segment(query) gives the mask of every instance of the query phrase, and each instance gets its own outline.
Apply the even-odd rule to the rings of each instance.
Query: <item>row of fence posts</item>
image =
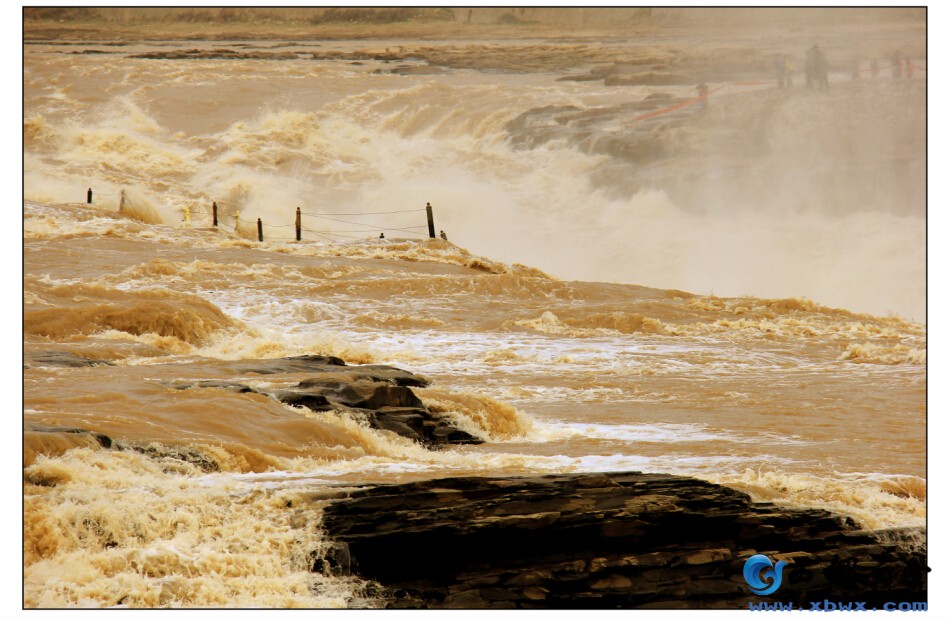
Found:
[[[426,210],[429,238],[436,238],[435,231],[433,212],[431,204],[427,202]],[[296,241],[301,241],[302,237],[301,211],[300,207],[296,207],[295,234]],[[216,201],[212,201],[212,220],[213,227],[218,228],[218,209]],[[262,219],[258,217],[257,222],[258,238],[259,242],[263,242],[264,238],[263,233],[263,226]],[[92,188],[88,188],[87,193],[87,204],[93,204],[93,192]],[[124,189],[121,193],[124,202]],[[122,204],[120,202],[120,209]]]
[[[431,205],[428,202],[426,208],[429,238],[435,238],[435,231],[433,213]],[[296,241],[301,241],[302,236],[301,209],[297,206],[295,220],[295,237]],[[264,238],[263,233],[263,226],[262,219],[258,217],[257,222],[258,238],[259,242],[263,242]],[[212,203],[213,221],[213,226],[218,228],[217,209],[217,205],[215,201]]]
[[[122,212],[124,208],[125,204],[126,196],[125,189],[121,189],[119,194],[118,194],[120,198],[119,203],[119,211]],[[88,188],[87,193],[87,199],[86,204],[93,204],[93,192],[92,188]]]

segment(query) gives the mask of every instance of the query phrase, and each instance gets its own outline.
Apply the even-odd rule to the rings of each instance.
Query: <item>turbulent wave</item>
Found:
[[[162,337],[174,337],[188,344],[199,345],[208,342],[213,333],[234,327],[235,323],[212,304],[197,297],[160,290],[127,291],[85,284],[51,285],[36,281],[28,282],[27,288],[33,302],[28,305],[24,317],[24,332],[54,339],[64,339],[75,334],[95,334],[111,330],[126,332],[133,335],[152,334]]]
[[[923,225],[920,178],[922,81],[849,83],[837,75],[830,94],[731,85],[703,111],[686,105],[643,122],[639,116],[694,96],[693,78],[713,64],[675,63],[676,49],[559,43],[493,46],[422,44],[407,49],[328,42],[283,59],[209,58],[150,58],[72,54],[39,46],[26,57],[24,127],[24,594],[28,607],[372,606],[368,583],[312,571],[325,548],[314,498],[328,483],[390,482],[446,476],[625,470],[688,474],[747,490],[758,499],[839,510],[869,529],[919,525],[925,516],[926,327],[923,320]],[[486,443],[433,450],[339,410],[318,413],[263,394],[297,386],[307,373],[263,374],[235,362],[303,355],[335,355],[350,364],[391,364],[425,375],[433,386],[413,389],[427,407]],[[571,54],[637,75],[653,64],[651,82],[621,88],[562,68],[577,65]],[[709,57],[733,67],[747,65],[737,49],[713,49]],[[427,239],[426,202],[449,240]],[[293,240],[296,207],[302,208],[303,241]],[[533,65],[560,72],[485,72]],[[415,49],[440,67],[406,57]]]
[[[890,347],[871,344],[852,344],[841,354],[840,359],[862,363],[895,364],[909,363],[914,364],[926,364],[926,349],[910,348],[906,346],[897,344]]]
[[[56,459],[41,458],[24,472],[28,479],[41,479],[43,484],[28,486],[24,500],[24,519],[28,533],[24,539],[24,590],[26,607],[346,607],[358,599],[365,582],[313,572],[313,561],[327,550],[319,528],[319,509],[287,507],[299,498],[294,494],[261,491],[249,483],[203,478],[200,470],[183,463],[175,466],[134,453],[120,454],[75,449]]]
[[[749,492],[754,498],[784,504],[836,510],[852,517],[866,529],[879,529],[915,525],[924,525],[926,520],[926,481],[919,477],[899,475],[840,475],[837,479],[821,478],[809,474],[785,473],[748,469],[740,474],[712,475],[711,480],[726,483]]]
[[[429,409],[436,412],[450,414],[459,421],[459,426],[488,441],[496,441],[525,435],[532,429],[531,418],[508,404],[475,394],[455,393],[438,390],[424,392],[422,399]]]
[[[638,313],[613,312],[609,313],[598,313],[580,318],[567,318],[562,322],[553,312],[545,311],[539,318],[513,322],[516,325],[551,334],[574,336],[603,336],[607,330],[625,334],[639,333],[663,335],[673,334],[663,323],[656,319],[644,316]]]
[[[457,243],[502,261],[533,264],[561,278],[618,281],[728,295],[803,295],[828,305],[881,314],[891,311],[915,320],[923,319],[923,168],[921,83],[841,83],[825,98],[764,88],[732,87],[706,113],[687,108],[672,121],[631,122],[630,102],[616,103],[622,94],[603,85],[523,79],[520,84],[503,76],[427,76],[405,82],[358,67],[320,66],[319,80],[325,94],[314,99],[299,60],[257,67],[284,85],[281,96],[264,95],[263,109],[238,103],[231,109],[247,114],[219,123],[214,113],[231,114],[219,104],[200,112],[221,130],[181,130],[174,126],[188,115],[150,81],[172,76],[183,97],[196,98],[213,86],[216,100],[243,96],[227,79],[237,72],[221,61],[192,76],[171,63],[138,76],[147,83],[103,99],[77,100],[73,94],[46,94],[30,100],[34,111],[25,118],[27,197],[77,202],[89,183],[110,202],[123,186],[145,220],[175,224],[208,219],[211,200],[218,201],[221,219],[253,241],[257,216],[270,226],[290,226],[297,205],[305,212],[389,211],[435,205],[437,222]],[[658,93],[681,98],[688,88],[671,86],[628,95],[636,102]],[[353,225],[322,221],[304,227],[352,236]],[[137,62],[119,57],[102,60],[114,72]],[[383,227],[403,227],[406,220],[394,216],[373,221]],[[292,232],[274,227],[267,233],[292,239]],[[531,114],[531,121],[511,122],[519,113]]]

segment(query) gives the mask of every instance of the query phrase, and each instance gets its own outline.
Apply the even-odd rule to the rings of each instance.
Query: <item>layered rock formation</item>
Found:
[[[887,602],[923,601],[926,596],[926,560],[922,529],[863,532],[848,518],[821,510],[780,508],[768,503],[754,503],[745,493],[691,478],[627,472],[516,478],[456,478],[354,489],[325,506],[324,525],[333,543],[324,555],[315,556],[314,569],[332,572],[350,572],[382,584],[387,607],[452,608],[744,608],[762,601],[791,601],[807,609],[812,601],[863,601],[868,608]],[[786,561],[781,587],[767,598],[754,595],[743,577],[744,562],[755,553]]]
[[[255,392],[274,397],[288,405],[304,407],[316,412],[335,410],[363,417],[373,429],[387,430],[419,442],[430,448],[453,444],[480,444],[482,440],[456,427],[450,418],[430,411],[409,387],[425,388],[430,383],[425,377],[400,369],[384,365],[347,365],[338,357],[307,355],[273,360],[234,361],[234,368],[242,373],[270,374],[304,372],[313,375],[291,388],[273,392],[265,392],[237,382],[201,381],[178,384],[176,388],[208,387],[234,389],[240,392]]]
[[[255,393],[274,398],[288,405],[303,407],[315,412],[335,411],[362,417],[373,429],[386,430],[416,441],[430,448],[438,448],[450,444],[480,444],[482,440],[458,428],[449,416],[429,410],[411,388],[426,388],[430,383],[425,377],[394,367],[383,365],[348,365],[336,356],[304,355],[289,358],[216,361],[217,369],[225,367],[236,375],[236,379],[196,379],[182,378],[168,383],[167,387],[181,390],[193,388],[217,388],[242,393]],[[55,366],[82,367],[114,363],[86,358],[68,351],[42,350],[25,355],[25,367]],[[268,390],[241,383],[241,376],[303,373],[309,376],[292,387],[278,390]],[[83,430],[34,424],[28,430],[36,432],[70,434],[68,441],[82,445],[94,444]],[[98,442],[104,448],[124,448],[103,434],[96,434]],[[188,371],[183,364],[183,374]]]

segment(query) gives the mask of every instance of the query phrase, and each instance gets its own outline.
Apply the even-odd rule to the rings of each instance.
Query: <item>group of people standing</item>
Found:
[[[814,44],[806,53],[804,68],[806,87],[828,90],[828,63],[824,53]],[[788,55],[782,55],[776,59],[775,64],[779,88],[784,89],[792,86],[792,79],[793,65],[791,59]]]
[[[804,67],[806,87],[822,90],[828,90],[828,62],[824,53],[817,45],[813,45],[806,53]],[[793,66],[791,58],[787,55],[781,55],[775,61],[775,66],[779,89],[784,89],[792,86],[792,78]],[[910,59],[900,51],[895,51],[891,56],[892,74],[893,78],[906,77],[912,77],[915,68]],[[860,79],[860,61],[856,59],[852,64],[852,79]],[[870,69],[872,77],[876,77],[880,70],[879,62],[875,58],[871,63]]]
[[[891,56],[892,70],[892,78],[908,77],[908,78],[913,76],[915,67],[910,59],[898,50],[895,50]]]

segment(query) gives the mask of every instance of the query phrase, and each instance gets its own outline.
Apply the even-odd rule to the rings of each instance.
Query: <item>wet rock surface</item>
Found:
[[[177,60],[188,59],[200,60],[217,59],[225,59],[229,60],[242,59],[269,60],[296,60],[305,52],[293,52],[289,51],[279,52],[255,51],[242,51],[230,49],[187,49],[183,50],[162,51],[150,52],[129,55],[130,58],[143,59]],[[307,56],[312,55],[307,52]]]
[[[113,448],[115,443],[110,437],[102,433],[79,428],[54,426],[50,426],[37,423],[27,423],[24,427],[24,433],[36,433],[63,436],[67,436],[73,438],[78,438],[87,442],[91,445],[93,442],[102,448],[108,449]]]
[[[308,355],[278,359],[233,362],[231,367],[238,372],[265,375],[284,373],[309,373],[313,375],[290,388],[270,391],[240,383],[223,380],[204,380],[180,382],[173,386],[178,389],[197,388],[221,388],[242,393],[256,393],[275,398],[288,405],[303,407],[315,412],[337,411],[355,415],[363,419],[374,429],[386,430],[419,442],[428,447],[438,447],[450,444],[480,444],[482,440],[456,427],[448,416],[430,411],[410,387],[424,388],[430,384],[425,377],[394,367],[383,365],[347,365],[339,357]]]
[[[100,360],[88,358],[66,350],[42,349],[25,354],[24,363],[24,368],[38,367],[43,366],[51,366],[80,368],[91,367],[99,365],[113,365],[113,362],[106,360]]]
[[[263,375],[304,372],[315,373],[330,373],[343,374],[353,379],[377,382],[390,382],[396,385],[424,387],[429,386],[429,381],[425,377],[398,368],[385,365],[348,365],[339,357],[316,355],[299,356],[273,359],[231,361],[230,367],[238,373],[253,373]]]
[[[314,556],[314,569],[350,572],[382,584],[387,607],[422,608],[742,608],[763,600],[789,602],[808,609],[813,601],[863,602],[868,609],[889,602],[926,600],[926,554],[923,529],[862,531],[848,518],[822,510],[781,508],[769,503],[755,503],[742,492],[688,477],[624,472],[513,478],[455,478],[353,489],[326,504],[323,518],[333,555]],[[752,593],[742,574],[745,561],[755,553],[786,562],[782,584],[775,593],[763,598]]]
[[[34,463],[38,455],[54,456],[62,454],[71,448],[83,448],[138,452],[163,463],[165,472],[175,472],[181,462],[194,466],[206,473],[219,471],[219,467],[215,460],[201,449],[182,445],[168,445],[155,442],[141,443],[118,441],[103,433],[74,427],[45,425],[40,423],[27,423],[24,427],[24,467]],[[45,477],[40,473],[29,473],[24,477],[27,482],[37,485],[52,485],[58,482]],[[38,442],[44,445],[39,453],[36,448]]]

